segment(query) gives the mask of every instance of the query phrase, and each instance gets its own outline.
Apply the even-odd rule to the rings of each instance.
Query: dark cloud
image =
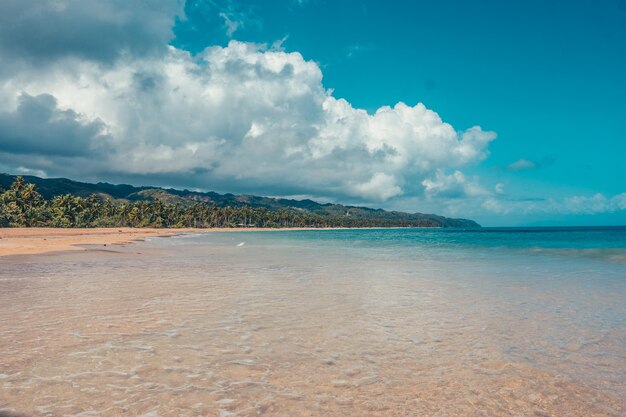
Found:
[[[164,1],[150,0],[137,1],[119,0],[104,1],[96,0],[69,0],[47,1],[3,0],[0,4],[0,55],[4,60],[9,57],[36,62],[47,61],[70,56],[102,62],[110,62],[122,54],[141,55],[163,51],[173,36],[172,27],[176,15],[180,12],[181,4],[175,0]]]
[[[13,112],[0,113],[0,148],[4,153],[27,154],[36,154],[54,156],[77,156],[84,155],[104,146],[108,138],[105,133],[105,126],[100,120],[90,121],[82,120],[81,116],[73,110],[63,110],[58,108],[56,99],[48,94],[33,96],[23,94],[19,97],[17,109]]]

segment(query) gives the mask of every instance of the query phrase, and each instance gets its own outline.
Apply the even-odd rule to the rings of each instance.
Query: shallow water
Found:
[[[500,230],[479,232],[420,230],[315,231],[216,233],[164,239],[79,253],[0,258],[0,410],[0,414],[42,416],[297,416],[623,416],[626,411],[626,268],[622,258],[625,248],[623,231],[504,231]]]

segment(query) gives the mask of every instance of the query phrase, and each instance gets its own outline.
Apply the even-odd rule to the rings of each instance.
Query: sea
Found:
[[[85,251],[31,256],[0,257],[0,416],[220,416],[617,416],[626,416],[626,227],[399,229],[292,230],[195,233],[165,238],[152,238],[131,244],[87,247]]]

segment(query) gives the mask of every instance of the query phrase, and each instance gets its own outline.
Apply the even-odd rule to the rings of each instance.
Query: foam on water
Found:
[[[16,415],[93,416],[249,416],[268,415],[311,416],[315,415],[612,416],[624,416],[626,396],[626,266],[603,257],[562,255],[561,250],[620,250],[623,241],[609,232],[589,238],[577,248],[555,232],[521,233],[531,239],[489,232],[388,230],[380,231],[245,232],[245,246],[236,247],[244,234],[209,234],[175,239],[156,239],[124,248],[120,253],[93,252],[0,259],[0,407]]]

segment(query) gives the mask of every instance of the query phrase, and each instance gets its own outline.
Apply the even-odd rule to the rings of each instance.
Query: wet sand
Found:
[[[538,291],[503,281],[494,286],[480,279],[480,286],[446,275],[454,271],[470,272],[477,277],[487,273],[474,264],[448,266],[425,260],[403,264],[394,259],[370,259],[370,255],[347,258],[348,252],[334,249],[323,251],[290,243],[269,244],[250,235],[213,235],[202,246],[181,245],[188,237],[142,242],[110,252],[90,249],[80,252],[1,258],[0,269],[0,415],[89,417],[102,416],[222,416],[486,416],[579,417],[625,415],[623,332],[570,329],[572,316],[560,317],[559,312],[569,308],[562,291]],[[585,291],[585,297],[594,297],[615,309],[619,307],[619,294]],[[534,303],[558,307],[553,314],[527,308]],[[546,335],[559,338],[558,344],[546,339]],[[497,294],[514,294],[505,299]]]
[[[114,245],[127,244],[137,240],[152,237],[174,236],[186,233],[224,232],[232,232],[270,230],[280,230],[278,229],[243,228],[220,228],[204,229],[182,228],[173,229],[143,228],[0,228],[0,256],[35,254],[68,251],[84,251],[86,245]],[[295,229],[279,229],[283,230],[297,230]],[[311,229],[296,229],[300,230],[313,230]]]
[[[0,228],[0,256],[37,254],[53,252],[72,251],[85,251],[84,245],[105,245],[126,244],[139,239],[154,236],[169,236],[183,233],[189,230],[181,229],[118,228],[68,229],[62,228]]]

